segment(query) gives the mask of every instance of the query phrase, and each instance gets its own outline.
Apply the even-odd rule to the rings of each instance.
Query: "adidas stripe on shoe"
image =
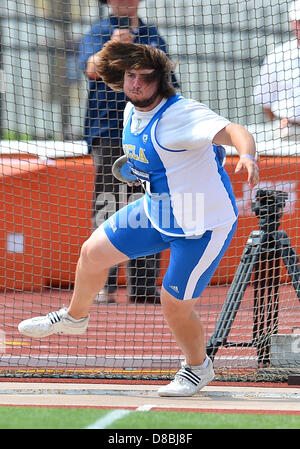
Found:
[[[89,317],[84,318],[77,320],[72,317],[67,313],[67,309],[64,307],[57,311],[51,312],[44,316],[35,317],[23,321],[17,326],[20,333],[29,337],[37,338],[41,338],[55,334],[62,334],[79,335],[84,333],[88,327]]]
[[[211,381],[215,376],[211,359],[208,358],[208,366],[204,368],[193,369],[183,361],[182,367],[176,374],[174,380],[170,383],[159,388],[157,393],[161,396],[192,396],[199,391]]]

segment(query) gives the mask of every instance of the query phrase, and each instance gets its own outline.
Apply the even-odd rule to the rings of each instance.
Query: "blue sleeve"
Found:
[[[88,34],[84,35],[79,45],[78,62],[78,68],[81,70],[85,70],[86,64],[90,56],[96,53],[101,50],[104,43],[110,38],[109,34],[104,32],[99,25],[94,26]],[[100,30],[103,32],[101,36]]]
[[[167,44],[166,43],[162,37],[158,36],[159,42],[159,48],[162,50],[169,56],[167,48]],[[180,86],[180,85],[177,80],[175,75],[173,71],[172,74],[172,83],[175,88],[179,88]]]
[[[151,46],[151,41],[155,40],[156,42],[157,47],[163,51],[169,56],[166,42],[165,41],[159,34],[158,30],[154,27],[150,27],[149,30],[150,38],[150,42],[148,42]],[[173,71],[172,74],[172,83],[175,88],[179,88],[181,86],[180,85],[177,80],[175,75]]]
[[[166,53],[167,53],[167,47],[166,43],[163,38],[162,39],[159,35],[159,41],[158,45],[160,49]]]
[[[160,36],[158,31],[156,27],[153,26],[147,27],[143,24],[145,28],[144,27],[144,32],[147,33],[147,40],[149,41],[146,43],[150,45],[155,42],[156,46],[160,49],[166,53],[167,53],[167,47],[166,43],[162,37]]]

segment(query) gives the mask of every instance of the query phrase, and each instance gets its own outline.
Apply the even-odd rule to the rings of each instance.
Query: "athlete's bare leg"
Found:
[[[195,306],[197,299],[185,300],[180,300],[176,298],[169,293],[162,287],[161,292],[161,300],[164,316],[175,338],[178,345],[182,351],[186,359],[187,364],[194,366],[202,365],[206,357],[206,352],[203,327],[197,315],[193,310]]]
[[[87,316],[96,295],[105,286],[109,268],[119,264],[128,260],[127,256],[119,251],[112,245],[101,226],[91,236],[82,246],[80,257],[77,265],[74,290],[68,313],[74,318],[79,319]],[[188,364],[194,366],[200,365],[204,362],[206,355],[204,339],[204,332],[200,321],[193,309],[197,299],[185,300],[179,300],[169,293],[162,286],[161,295],[161,302],[164,315],[167,322],[175,338],[177,343],[184,355]]]
[[[70,305],[69,304],[68,312],[73,318],[78,319],[86,317],[97,294],[101,291],[105,284],[107,279],[109,268],[119,264],[128,260],[127,256],[116,249],[111,243],[107,237],[105,232],[101,226],[95,230],[91,236],[82,246],[80,256],[77,264],[74,289]]]

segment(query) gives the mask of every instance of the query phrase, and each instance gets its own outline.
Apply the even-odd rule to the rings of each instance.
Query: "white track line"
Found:
[[[137,407],[135,410],[117,409],[110,412],[103,417],[98,419],[92,424],[86,427],[86,429],[104,429],[108,427],[114,423],[114,422],[131,413],[135,411],[147,411],[152,410],[150,409],[156,406],[157,405],[151,404],[144,404],[144,405]]]
[[[105,429],[124,416],[131,413],[133,411],[123,409],[119,409],[117,410],[113,410],[103,417],[97,420],[92,424],[85,428],[87,429]]]
[[[153,404],[145,404],[141,406],[140,406],[135,410],[138,411],[148,411],[152,409],[153,407],[157,407],[157,405]]]

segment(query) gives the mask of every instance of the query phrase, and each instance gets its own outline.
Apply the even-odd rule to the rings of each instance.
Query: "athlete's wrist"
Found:
[[[240,159],[244,158],[248,158],[254,162],[256,165],[257,163],[256,158],[251,155],[246,153],[241,155],[240,154]]]

